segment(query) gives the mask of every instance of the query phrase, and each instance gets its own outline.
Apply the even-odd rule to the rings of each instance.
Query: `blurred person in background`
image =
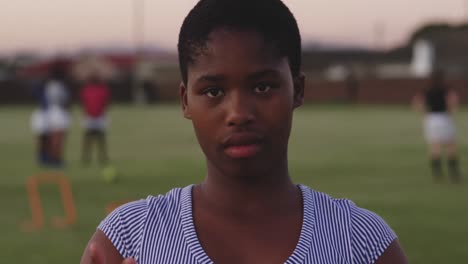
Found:
[[[347,101],[350,103],[357,103],[358,99],[359,89],[359,84],[360,86],[358,79],[352,70],[352,68],[345,81],[347,97]]]
[[[45,89],[43,81],[38,80],[33,82],[32,87],[34,96],[37,100],[38,106],[33,112],[31,116],[31,128],[35,136],[37,161],[40,166],[48,166],[50,158],[49,157],[49,130],[47,118],[47,106],[48,106],[45,94]]]
[[[70,124],[70,117],[68,109],[70,101],[68,89],[66,82],[66,72],[65,65],[59,61],[56,61],[53,66],[49,77],[45,83],[44,88],[44,95],[47,102],[47,119],[49,134],[49,165],[56,167],[62,167],[64,164],[64,151],[66,134]]]
[[[442,164],[443,152],[446,151],[448,170],[451,181],[456,183],[461,181],[461,175],[459,167],[459,161],[457,152],[456,133],[456,128],[452,117],[457,108],[459,99],[456,91],[447,87],[443,70],[438,69],[432,73],[429,86],[424,90],[416,94],[413,99],[413,107],[418,111],[424,114],[424,118],[423,122],[425,139],[429,148],[430,165],[433,178],[438,182],[442,180],[443,174]]]
[[[142,87],[145,94],[147,103],[152,104],[156,102],[158,98],[157,93],[157,85],[152,81],[148,79],[144,79],[143,81],[142,79]]]
[[[90,75],[90,76],[80,92],[80,100],[84,112],[83,123],[85,131],[84,132],[82,146],[82,161],[84,165],[88,165],[91,159],[91,149],[93,144],[96,143],[99,150],[99,160],[102,165],[107,164],[108,160],[107,144],[106,139],[106,131],[108,120],[106,116],[106,112],[110,101],[110,92],[108,86],[98,73]]]

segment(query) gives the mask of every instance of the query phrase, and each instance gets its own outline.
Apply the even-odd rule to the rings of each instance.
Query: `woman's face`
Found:
[[[293,79],[287,58],[278,54],[275,49],[266,45],[258,33],[251,31],[236,31],[224,29],[217,29],[210,34],[206,49],[196,57],[195,62],[189,65],[187,85],[181,85],[181,97],[183,105],[184,116],[191,119],[200,145],[208,161],[208,166],[214,166],[219,170],[236,174],[261,173],[287,161],[287,148],[291,127],[293,110],[303,102],[304,77]]]

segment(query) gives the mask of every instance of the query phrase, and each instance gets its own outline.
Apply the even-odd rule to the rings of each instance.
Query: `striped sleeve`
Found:
[[[128,203],[121,206],[116,209],[103,220],[97,228],[102,231],[112,243],[123,258],[133,257],[134,258],[138,258],[139,251],[142,239],[143,231],[148,212],[147,200],[140,200]]]
[[[352,249],[353,263],[375,263],[379,257],[383,254],[388,247],[397,237],[395,233],[383,219],[375,213],[365,209],[357,207],[354,203],[350,202],[351,224],[351,237]]]

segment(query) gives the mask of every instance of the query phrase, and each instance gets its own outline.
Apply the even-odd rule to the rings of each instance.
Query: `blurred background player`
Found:
[[[425,138],[429,146],[430,164],[434,180],[440,181],[443,175],[442,168],[442,153],[445,148],[447,153],[448,165],[448,170],[450,177],[453,182],[459,182],[461,178],[457,151],[456,136],[456,130],[452,116],[458,105],[458,96],[455,90],[450,89],[446,86],[444,74],[443,70],[437,70],[432,73],[431,82],[427,89],[415,95],[413,102],[414,107],[419,111],[425,114],[424,121],[424,130]]]
[[[66,135],[70,122],[70,118],[68,110],[69,104],[69,92],[68,92],[65,80],[66,76],[66,70],[63,64],[58,61],[53,66],[51,73],[44,87],[44,95],[47,102],[47,121],[49,132],[48,142],[49,152],[49,164],[52,166],[60,167],[64,165],[64,146]]]
[[[106,131],[107,123],[106,112],[110,99],[110,93],[106,84],[98,74],[94,74],[89,77],[87,82],[82,89],[80,93],[80,98],[84,113],[84,118],[83,123],[85,130],[83,137],[82,150],[82,160],[85,165],[89,164],[91,157],[91,146],[96,142],[99,150],[99,160],[102,165],[106,164],[108,160],[106,137]]]
[[[40,81],[32,83],[33,93],[34,97],[36,98],[38,103],[38,107],[34,110],[31,116],[31,128],[35,136],[36,144],[37,161],[40,166],[47,166],[49,163],[49,130],[47,118],[47,101],[45,97],[45,92],[44,83]]]

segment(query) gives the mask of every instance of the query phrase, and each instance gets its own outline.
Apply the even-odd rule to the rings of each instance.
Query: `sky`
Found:
[[[142,25],[143,41],[144,45],[159,47],[169,51],[175,51],[179,28],[185,16],[198,0],[0,0],[0,54],[28,51],[35,51],[51,53],[58,52],[72,52],[83,48],[102,47],[135,47],[135,25]],[[468,0],[283,0],[294,14],[298,22],[304,43],[331,43],[382,48],[389,48],[404,43],[415,29],[428,22],[439,22],[462,23],[468,16]],[[144,16],[135,16],[135,3],[144,4]]]

